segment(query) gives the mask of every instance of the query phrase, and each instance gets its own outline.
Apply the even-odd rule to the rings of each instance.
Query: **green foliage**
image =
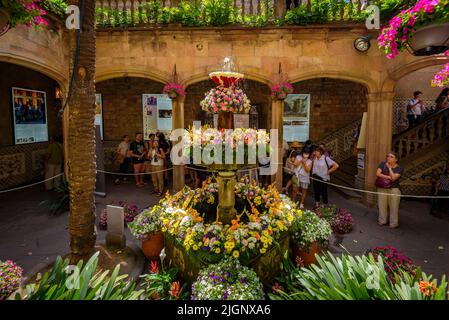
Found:
[[[40,4],[42,8],[57,15],[61,17],[65,17],[65,11],[67,7],[68,6],[66,1],[64,0],[42,0]]]
[[[404,272],[396,275],[396,284],[390,281],[384,267],[382,259],[376,260],[371,254],[367,256],[352,256],[344,254],[341,258],[335,257],[329,252],[322,256],[317,256],[318,263],[307,268],[293,269],[287,278],[282,279],[286,289],[275,294],[269,294],[271,299],[280,300],[404,300],[447,300],[447,283],[444,275],[440,283],[420,271],[415,275],[410,275]],[[421,288],[424,284],[431,285],[434,289],[427,294]]]
[[[205,21],[204,21],[206,25],[217,26],[223,26],[228,24],[232,24],[235,20],[236,22],[237,11],[233,4],[233,0],[205,0],[203,1],[205,16]]]
[[[180,289],[178,297],[175,297],[173,293],[173,288],[178,271],[177,268],[172,268],[167,271],[146,274],[140,277],[144,280],[141,285],[144,291],[144,295],[145,295],[147,299],[168,300],[178,300],[176,299],[184,300],[188,299],[188,292],[186,289],[186,283]]]
[[[33,283],[26,286],[26,293],[23,295],[16,293],[15,300],[119,300],[137,300],[141,298],[143,290],[135,291],[136,284],[132,281],[128,280],[128,275],[119,275],[120,265],[117,265],[109,277],[109,270],[102,272],[96,272],[98,261],[99,252],[96,252],[83,267],[83,261],[80,261],[76,266],[73,273],[69,273],[69,260],[58,257],[51,271],[46,273],[39,279],[37,283]]]
[[[70,198],[70,193],[68,184],[64,179],[63,182],[58,187],[54,188],[58,195],[55,199],[42,201],[40,204],[42,206],[47,207],[51,214],[56,215],[66,212],[69,210]]]

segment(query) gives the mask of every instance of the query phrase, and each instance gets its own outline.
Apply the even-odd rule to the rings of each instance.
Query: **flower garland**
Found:
[[[250,209],[244,208],[240,214],[233,220],[231,225],[215,221],[207,222],[207,213],[214,212],[212,208],[208,210],[197,210],[197,208],[205,205],[211,207],[217,203],[218,191],[218,184],[209,182],[204,184],[201,189],[192,190],[187,187],[173,196],[166,195],[166,199],[161,201],[155,208],[159,213],[163,231],[172,236],[185,247],[186,251],[200,254],[209,261],[217,261],[224,255],[246,259],[252,256],[266,253],[268,248],[284,234],[291,226],[295,217],[302,214],[287,197],[278,193],[273,185],[266,190],[247,180],[241,180],[235,186],[236,202],[246,204]]]
[[[192,292],[191,296],[192,300],[264,300],[263,286],[260,280],[254,271],[240,264],[239,261],[231,258],[225,258],[216,264],[212,264],[201,270],[197,279],[192,286]]]
[[[293,93],[294,89],[293,85],[288,82],[284,82],[282,83],[271,87],[271,95],[273,98],[280,99],[285,99],[286,95],[289,94]]]
[[[417,27],[422,26],[439,19],[439,17],[443,18],[445,14],[449,9],[449,0],[420,0],[412,8],[404,10],[390,20],[388,26],[384,28],[378,38],[379,45],[385,52],[388,59],[392,59],[402,51],[411,38]]]
[[[250,101],[247,97],[243,90],[232,86],[230,87],[219,86],[210,90],[200,104],[203,110],[212,113],[216,113],[220,111],[230,112],[237,113],[249,113],[251,109]]]
[[[19,286],[22,279],[22,275],[23,271],[21,267],[20,267],[11,260],[3,261],[5,262],[0,261],[0,300],[4,300],[8,298]]]
[[[168,94],[171,97],[185,96],[186,94],[186,93],[183,86],[177,83],[173,82],[169,82],[164,86],[163,91],[164,94]]]

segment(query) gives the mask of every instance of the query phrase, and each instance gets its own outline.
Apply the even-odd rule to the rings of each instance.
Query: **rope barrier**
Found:
[[[154,173],[159,173],[166,172],[172,170],[173,170],[173,168],[170,168],[166,169],[152,172],[134,173],[123,173],[113,172],[101,170],[97,170],[97,173],[101,173],[113,175],[118,176],[120,175],[125,176],[135,176],[146,175],[150,175]]]
[[[37,185],[44,183],[47,181],[57,178],[63,175],[64,175],[64,173],[60,173],[62,174],[59,174],[50,178],[46,179],[42,181],[27,185],[11,189],[5,190],[0,190],[0,194],[1,194],[14,191],[23,189]]]

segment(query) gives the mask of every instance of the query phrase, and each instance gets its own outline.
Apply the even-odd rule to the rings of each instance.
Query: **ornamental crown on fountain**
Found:
[[[224,58],[221,69],[222,70],[210,73],[209,76],[214,83],[218,86],[231,87],[237,86],[239,82],[244,76],[243,74],[236,71],[237,67],[235,62],[233,58],[228,56]]]

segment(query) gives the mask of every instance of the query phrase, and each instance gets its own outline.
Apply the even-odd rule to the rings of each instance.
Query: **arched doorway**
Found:
[[[4,165],[0,166],[0,189],[6,188],[42,178],[44,167],[44,157],[46,153],[49,139],[53,136],[62,136],[62,120],[58,115],[62,105],[60,84],[54,79],[38,71],[16,64],[0,61],[0,69],[5,76],[0,77],[0,129],[2,133],[0,137],[0,162]]]
[[[249,126],[253,128],[264,129],[269,129],[271,121],[271,111],[270,113],[271,104],[270,89],[268,85],[252,80],[246,79],[242,82],[241,87],[251,101],[251,105],[254,107],[249,117]],[[184,126],[187,128],[193,124],[193,121],[201,121],[202,124],[213,124],[213,119],[212,115],[209,115],[201,109],[200,103],[204,96],[211,88],[215,87],[215,84],[210,80],[203,80],[190,85],[186,89],[186,95],[184,107],[185,111],[184,117]]]

